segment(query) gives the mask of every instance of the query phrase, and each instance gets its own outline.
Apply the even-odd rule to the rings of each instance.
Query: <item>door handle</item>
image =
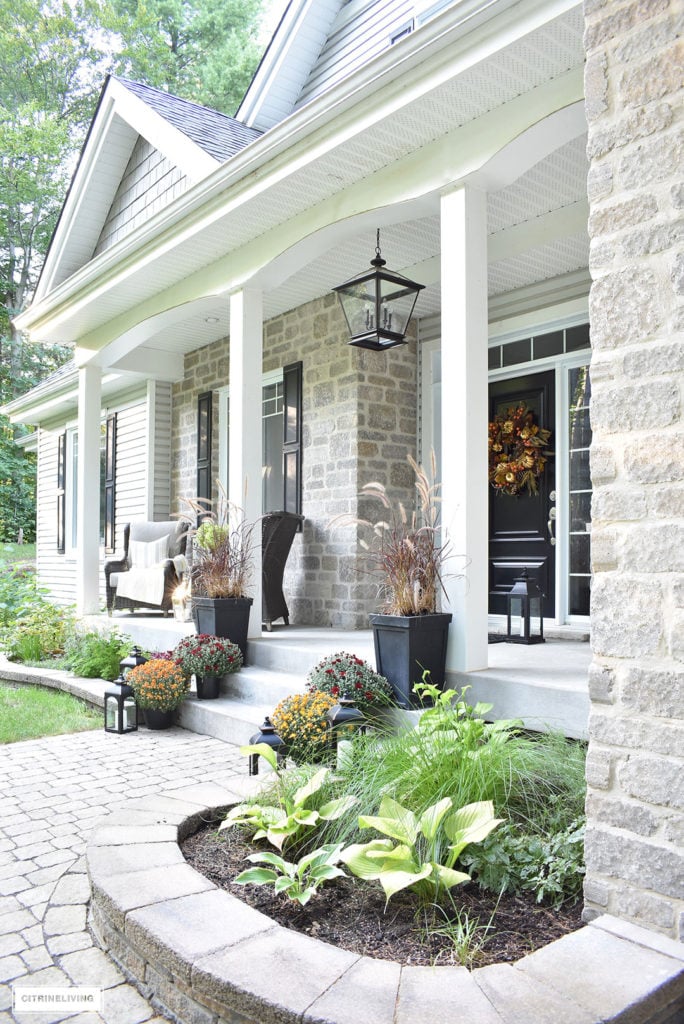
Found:
[[[550,542],[551,546],[555,546],[556,542],[556,539],[554,535],[554,525],[556,518],[557,512],[555,507],[552,507],[549,512],[549,518],[547,524],[547,526],[550,538]]]

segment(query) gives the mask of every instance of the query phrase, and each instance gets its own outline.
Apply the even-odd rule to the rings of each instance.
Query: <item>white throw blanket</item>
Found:
[[[117,576],[116,593],[118,598],[125,598],[147,604],[161,606],[164,594],[164,563],[155,566],[143,568],[132,568],[126,572],[119,572]]]

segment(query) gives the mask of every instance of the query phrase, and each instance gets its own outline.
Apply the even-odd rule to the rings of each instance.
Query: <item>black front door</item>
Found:
[[[531,495],[525,491],[516,495],[509,495],[490,489],[489,509],[490,521],[489,568],[490,614],[505,614],[507,610],[506,596],[524,568],[544,593],[543,615],[552,618],[555,614],[555,547],[552,537],[555,515],[555,459],[550,455],[538,481],[538,493]],[[553,370],[490,384],[490,419],[511,407],[523,404],[535,414],[535,422],[541,427],[553,431],[555,424],[555,375]],[[554,436],[552,432],[548,446],[549,453],[554,450]]]

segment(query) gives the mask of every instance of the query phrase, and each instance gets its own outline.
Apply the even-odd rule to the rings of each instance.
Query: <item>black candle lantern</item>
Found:
[[[527,570],[523,569],[521,576],[516,579],[510,592],[507,596],[507,630],[506,641],[511,643],[532,644],[544,642],[543,629],[543,615],[542,604],[544,596],[533,578],[528,577]]]
[[[104,728],[106,732],[122,734],[138,730],[137,713],[137,707],[132,688],[127,684],[122,671],[119,676],[105,691],[104,700]]]
[[[131,669],[147,662],[147,658],[143,656],[138,646],[134,646],[130,654],[125,658],[120,661],[120,675],[125,677]]]
[[[276,753],[277,761],[278,768],[285,766],[285,756],[284,751],[285,743],[277,733],[269,717],[266,716],[259,732],[253,735],[250,739],[250,745],[254,745],[263,743],[269,746]],[[250,777],[258,775],[258,754],[253,753],[249,755],[248,765]]]
[[[357,732],[366,733],[366,718],[356,706],[348,694],[344,693],[337,704],[330,708],[326,715],[330,730],[331,738],[334,744],[338,744],[340,740],[349,739]]]
[[[381,256],[379,234],[377,230],[376,255],[371,261],[371,269],[333,289],[337,293],[351,336],[350,345],[380,351],[405,343],[405,335],[419,293],[424,287],[391,270],[385,269],[386,262]]]

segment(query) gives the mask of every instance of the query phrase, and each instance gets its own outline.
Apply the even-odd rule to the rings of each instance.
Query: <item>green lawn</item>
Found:
[[[35,543],[26,543],[21,545],[14,543],[0,543],[0,562],[9,563],[31,563],[35,561],[36,551],[36,547]]]
[[[91,708],[70,694],[46,688],[0,682],[0,744],[103,727],[102,711]]]

